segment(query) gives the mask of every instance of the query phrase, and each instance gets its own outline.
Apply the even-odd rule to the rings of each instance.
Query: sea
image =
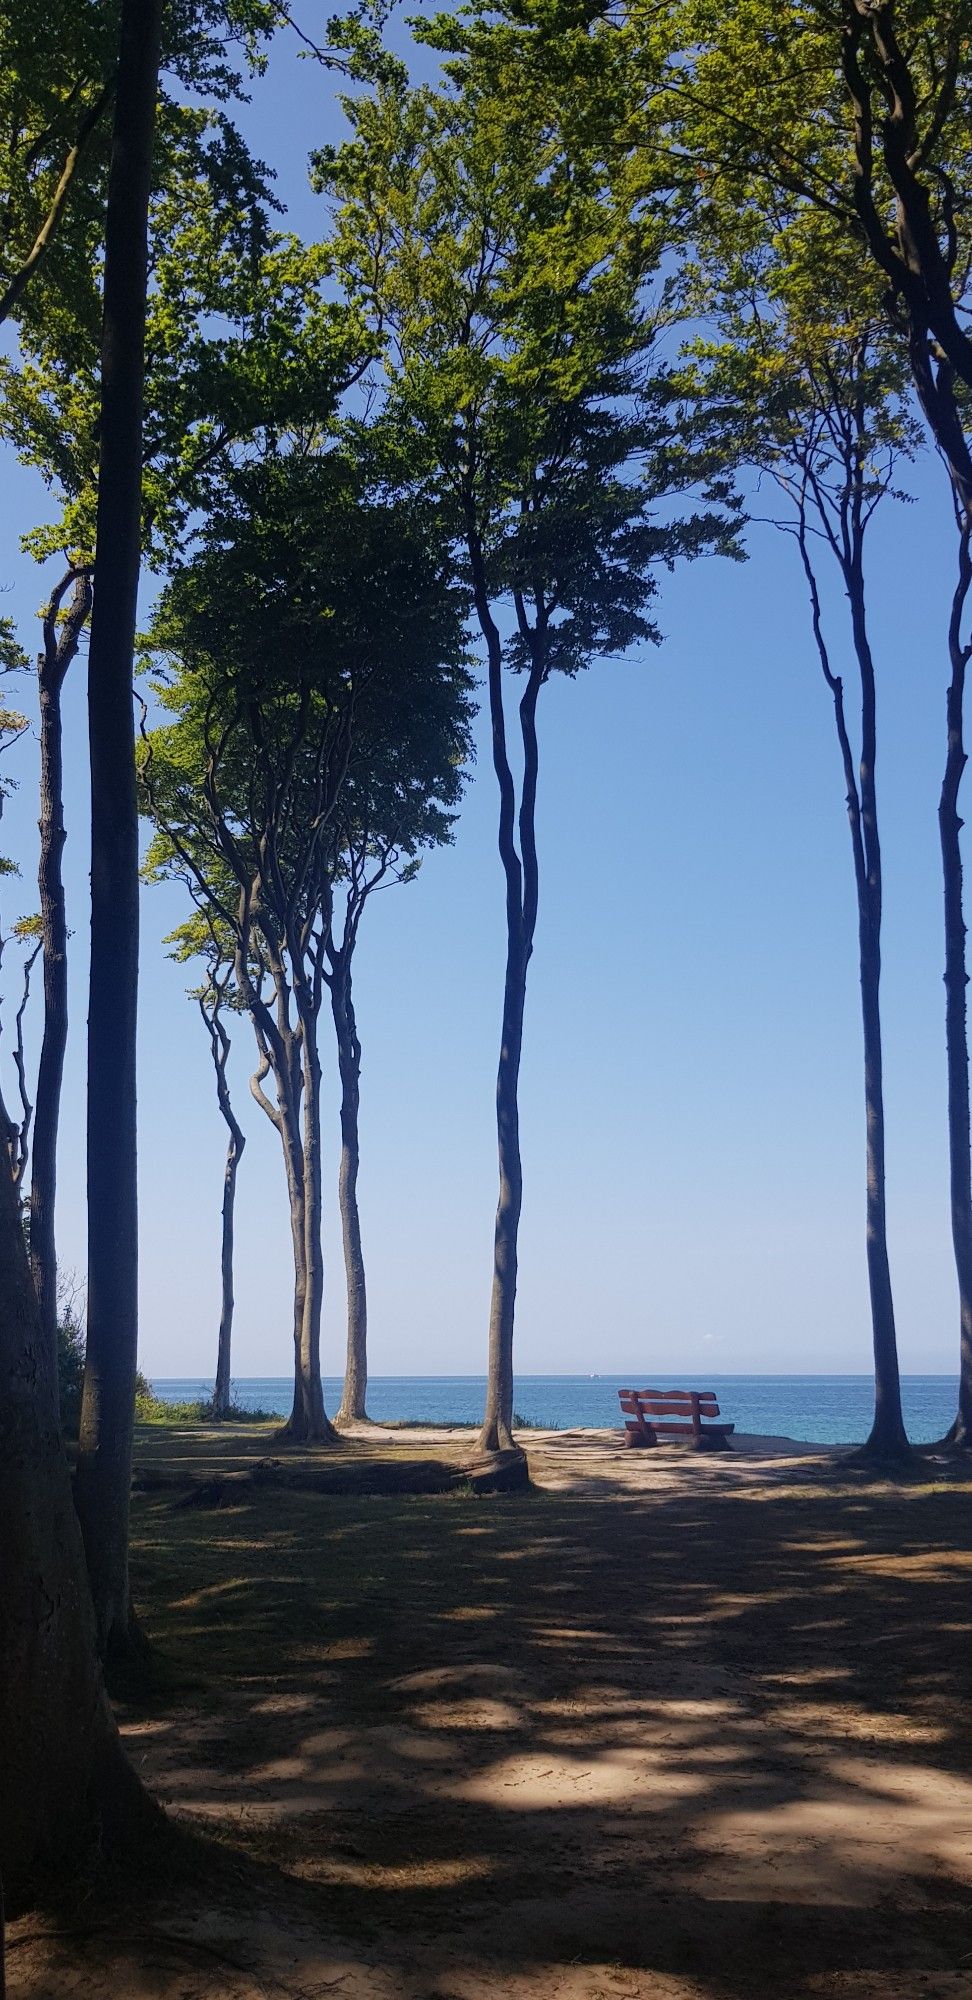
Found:
[[[593,1374],[588,1376],[524,1375],[516,1377],[514,1403],[519,1419],[529,1425],[559,1429],[621,1426],[617,1390],[622,1387],[684,1387],[715,1390],[722,1414],[740,1430],[820,1443],[861,1443],[869,1432],[873,1411],[873,1379],[863,1375],[706,1375],[695,1380],[682,1375],[654,1375],[647,1381],[626,1376]],[[481,1418],[485,1393],[484,1376],[374,1377],[368,1381],[368,1412],[375,1421],[417,1421],[442,1425],[475,1423]],[[902,1376],[902,1400],[908,1434],[915,1443],[930,1442],[944,1434],[956,1413],[957,1379],[950,1375]],[[241,1378],[233,1382],[234,1400],[241,1406],[286,1416],[292,1405],[292,1378]],[[212,1394],[212,1379],[153,1379],[157,1396],[170,1401],[205,1399]],[[342,1386],[338,1378],[325,1379],[325,1406],[332,1412],[339,1406]]]

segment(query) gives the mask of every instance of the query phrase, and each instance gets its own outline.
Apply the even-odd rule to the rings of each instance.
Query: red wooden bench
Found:
[[[631,1447],[652,1446],[667,1436],[683,1436],[691,1439],[695,1450],[729,1449],[728,1439],[734,1430],[734,1423],[711,1422],[721,1414],[715,1393],[677,1390],[620,1389],[617,1394],[625,1417],[625,1443]]]

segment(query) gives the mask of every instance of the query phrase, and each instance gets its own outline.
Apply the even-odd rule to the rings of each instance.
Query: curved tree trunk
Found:
[[[970,557],[970,529],[967,521],[960,531],[960,563],[949,634],[951,674],[947,697],[947,752],[939,809],[939,824],[944,886],[946,1029],[951,1224],[959,1295],[960,1321],[960,1373],[958,1409],[950,1440],[966,1449],[972,1447],[972,1149],[970,1145],[970,1109],[967,1001],[966,929],[963,910],[962,823],[958,809],[959,790],[966,763],[963,721],[965,678],[970,650],[961,642],[960,623],[972,580]]]
[[[352,993],[350,965],[336,967],[331,983],[331,1000],[338,1050],[341,1089],[341,1156],[339,1172],[339,1198],[347,1290],[347,1351],[342,1402],[335,1420],[338,1424],[367,1421],[367,1294],[357,1194],[360,1151],[359,1128],[361,1047],[357,1032]]]
[[[106,222],[95,597],[89,657],[89,734],[92,796],[91,945],[88,1032],[88,1330],[76,1487],[100,1645],[104,1652],[129,1650],[134,1634],[129,1593],[128,1539],[138,1306],[136,1086],[138,943],[138,842],[132,678],[139,570],[148,212],[159,68],[161,0],[122,0],[120,52]]]
[[[82,1546],[61,1444],[53,1356],[40,1327],[13,1184],[6,1173],[0,1176],[0,1579],[4,1639],[0,1653],[0,1869],[9,1905],[28,1899],[37,1871],[63,1859],[76,1866],[89,1839],[130,1843],[141,1827],[160,1818],[125,1760],[102,1684]]]
[[[927,322],[913,310],[909,341],[911,366],[923,414],[949,471],[958,543],[958,570],[952,599],[948,635],[950,675],[946,704],[946,759],[938,813],[943,875],[945,938],[946,1042],[951,1226],[959,1297],[960,1377],[957,1415],[947,1441],[972,1449],[972,1128],[970,1124],[969,1056],[966,1007],[968,976],[964,915],[959,792],[967,757],[964,747],[964,699],[966,675],[972,644],[962,640],[961,631],[972,585],[972,458],[949,364],[941,358],[933,370]]]
[[[53,593],[44,618],[44,645],[38,661],[40,724],[40,853],[38,878],[43,944],[44,1023],[35,1104],[30,1201],[30,1257],[42,1331],[54,1353],[57,1329],[57,1268],[55,1220],[57,1145],[61,1093],[68,1028],[67,925],[62,860],[66,836],[63,812],[63,758],[61,697],[65,675],[77,651],[92,604],[90,573],[70,571]],[[56,621],[63,597],[72,579],[76,587],[60,635]]]
[[[513,1433],[513,1351],[522,1189],[518,1093],[527,974],[533,946],[538,904],[538,873],[535,828],[538,757],[536,707],[543,676],[543,643],[530,633],[532,664],[519,710],[524,766],[518,814],[515,786],[507,752],[503,696],[501,639],[489,606],[482,555],[475,529],[467,530],[477,614],[487,649],[492,755],[500,793],[498,845],[506,883],[507,951],[502,1030],[496,1092],[499,1190],[494,1233],[494,1256],[489,1325],[486,1407],[479,1442],[484,1451],[516,1449]],[[514,832],[518,824],[520,843],[518,854]]]
[[[211,1411],[214,1420],[221,1421],[228,1413],[230,1407],[232,1330],[234,1310],[234,1227],[236,1186],[239,1163],[246,1144],[245,1136],[233,1113],[227,1077],[230,1040],[220,1017],[221,1004],[225,996],[226,985],[219,982],[216,968],[211,965],[208,989],[198,996],[199,1008],[209,1036],[215,1072],[218,1105],[229,1132],[223,1187],[221,1245],[221,1309],[218,1337],[216,1373]]]

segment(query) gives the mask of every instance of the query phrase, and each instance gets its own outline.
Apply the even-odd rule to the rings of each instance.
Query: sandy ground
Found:
[[[623,1450],[616,1432],[542,1433],[527,1439],[534,1494],[491,1500],[314,1502],[321,1540],[307,1555],[306,1620],[290,1648],[260,1616],[271,1582],[264,1529],[251,1508],[213,1517],[194,1532],[226,1539],[226,1584],[193,1591],[187,1571],[163,1571],[188,1645],[212,1649],[214,1675],[202,1700],[185,1691],[122,1719],[131,1755],[180,1823],[230,1844],[220,1885],[163,1897],[126,1932],[124,1916],[94,1916],[60,1940],[33,1918],[12,1929],[11,2000],[177,1995],[186,2000],[318,2000],[546,2000],[729,2000],[729,1996],[847,1996],[847,2000],[969,2000],[972,1995],[972,1598],[971,1476],[943,1464],[900,1488],[862,1476],[839,1452],[776,1438],[736,1437],[731,1454]],[[326,1538],[357,1537],[368,1582],[363,1601],[334,1580]],[[309,1517],[274,1495],[276,1545],[292,1561]],[[236,1620],[247,1639],[245,1671],[221,1672],[219,1652]],[[462,1450],[462,1434],[421,1431],[422,1450]]]

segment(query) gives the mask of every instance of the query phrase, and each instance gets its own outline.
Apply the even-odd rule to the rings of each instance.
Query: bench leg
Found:
[[[643,1448],[657,1445],[657,1437],[653,1428],[644,1423],[638,1430],[625,1429],[624,1440],[626,1445],[630,1448]]]

